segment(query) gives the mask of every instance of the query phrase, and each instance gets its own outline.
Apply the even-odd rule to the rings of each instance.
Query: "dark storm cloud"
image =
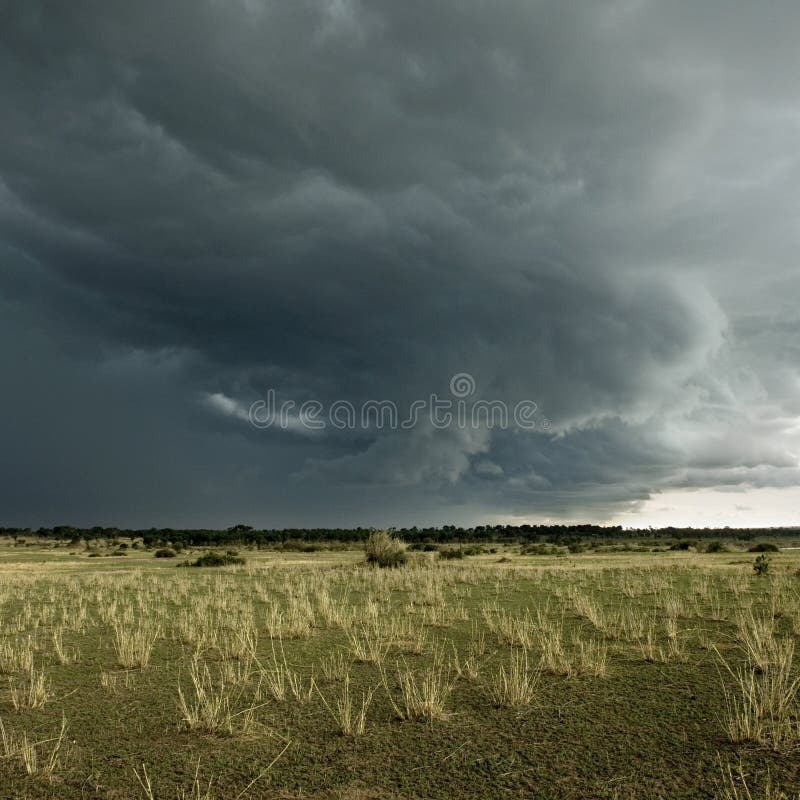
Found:
[[[14,375],[15,393],[0,400],[14,449],[26,451],[24,471],[5,456],[7,507],[13,519],[205,523],[243,517],[262,523],[467,521],[491,514],[607,516],[668,486],[794,485],[797,394],[792,341],[796,210],[796,16],[795,5],[604,3],[217,2],[165,3],[10,3],[0,5],[0,244],[4,375]],[[254,430],[241,411],[271,388],[296,401],[391,399],[402,406],[446,388],[457,371],[476,377],[476,399],[534,400],[553,425],[549,432],[478,430],[301,433]],[[56,425],[39,426],[43,385],[69,400]],[[50,488],[30,489],[38,473]]]

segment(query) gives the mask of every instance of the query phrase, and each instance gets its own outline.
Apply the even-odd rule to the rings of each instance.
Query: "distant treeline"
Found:
[[[564,544],[580,541],[600,543],[637,540],[692,539],[736,539],[748,541],[758,537],[800,537],[800,528],[682,528],[676,527],[637,529],[624,529],[620,526],[585,525],[481,525],[467,528],[448,525],[437,527],[416,527],[392,529],[392,533],[410,544],[423,543],[451,544],[466,543],[543,543]],[[69,541],[128,538],[141,540],[145,546],[173,545],[200,546],[250,545],[268,547],[293,542],[363,543],[375,528],[336,528],[256,529],[247,525],[239,524],[226,529],[175,529],[169,528],[140,530],[105,527],[80,528],[67,525],[36,529],[22,528],[0,528],[0,535],[15,538],[35,537]]]

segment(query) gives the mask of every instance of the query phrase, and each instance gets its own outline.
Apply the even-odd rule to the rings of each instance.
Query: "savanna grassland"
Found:
[[[419,553],[397,570],[364,566],[362,551],[292,554],[246,551],[244,565],[215,568],[176,568],[186,557],[156,559],[152,552],[130,551],[126,557],[90,558],[85,551],[46,546],[0,548],[0,798],[129,798],[394,800],[398,798],[769,798],[800,796],[800,655],[794,654],[800,629],[800,551],[773,554],[767,575],[755,575],[751,554],[677,552],[522,556],[511,549],[461,560],[434,560],[434,554]]]

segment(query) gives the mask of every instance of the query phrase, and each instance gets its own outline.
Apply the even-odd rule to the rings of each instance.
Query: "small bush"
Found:
[[[166,548],[161,548],[155,551],[154,556],[156,558],[173,558],[177,555],[175,551],[171,548],[164,547]]]
[[[218,567],[234,565],[240,565],[245,563],[243,558],[227,553],[223,554],[215,552],[207,552],[188,565],[194,567]]]
[[[382,568],[401,566],[407,562],[406,544],[393,537],[386,531],[377,531],[371,533],[365,544],[366,562]]]
[[[769,574],[770,564],[770,560],[766,554],[763,553],[757,557],[753,565],[754,572],[759,576],[763,576]]]
[[[520,555],[537,555],[541,556],[546,555],[563,555],[569,551],[565,548],[562,548],[556,545],[549,543],[539,543],[541,544],[523,545],[520,549]]]
[[[779,552],[779,547],[772,543],[766,542],[762,542],[754,545],[748,548],[748,552],[754,553]]]

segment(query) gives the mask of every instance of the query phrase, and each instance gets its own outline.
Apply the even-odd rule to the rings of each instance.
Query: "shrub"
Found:
[[[207,552],[188,565],[194,567],[217,567],[233,565],[240,565],[245,563],[243,558],[228,553],[224,554],[214,552]]]
[[[748,548],[748,552],[753,553],[779,552],[779,547],[772,543],[766,542],[762,542],[754,545]]]
[[[366,562],[382,568],[389,567],[397,567],[406,563],[407,556],[405,543],[393,537],[386,531],[376,531],[371,533],[365,544]]]
[[[569,551],[565,548],[562,548],[550,543],[540,543],[542,544],[524,545],[520,548],[520,555],[562,555]]]
[[[173,558],[177,555],[175,551],[171,548],[165,547],[166,548],[161,548],[155,551],[154,556],[156,558]]]
[[[755,560],[753,567],[755,574],[761,576],[768,574],[770,566],[770,560],[766,554],[762,553]]]

